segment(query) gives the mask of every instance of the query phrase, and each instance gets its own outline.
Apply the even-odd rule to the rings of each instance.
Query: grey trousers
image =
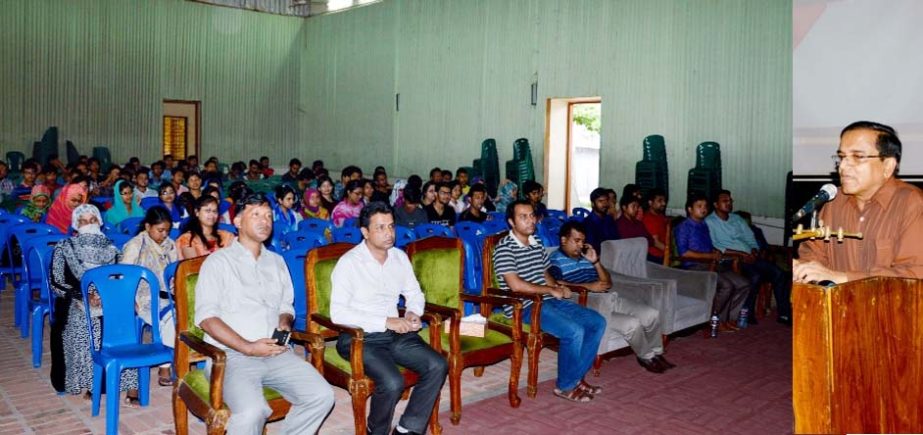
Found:
[[[613,302],[613,311],[608,317],[608,326],[624,337],[636,355],[646,360],[663,353],[662,340],[662,328],[658,310],[639,302],[619,296]]]
[[[224,400],[232,414],[226,427],[228,435],[244,434],[251,435],[261,434],[271,410],[263,397],[263,386],[270,387],[279,392],[292,406],[283,423],[282,434],[315,434],[335,403],[333,390],[314,367],[294,354],[292,349],[273,357],[249,357],[230,349],[226,351],[227,356],[223,390]],[[210,365],[205,373],[210,373]]]
[[[718,272],[717,286],[713,306],[713,313],[718,315],[720,321],[736,321],[739,315],[740,310],[744,305],[751,288],[750,280],[730,270],[724,269],[723,267]],[[709,270],[709,266],[705,264],[697,264],[688,268],[691,270]]]

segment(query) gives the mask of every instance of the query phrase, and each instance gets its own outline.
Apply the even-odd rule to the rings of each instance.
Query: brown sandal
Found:
[[[554,395],[556,396],[572,402],[584,403],[592,401],[594,398],[592,394],[582,389],[579,386],[569,391],[563,391],[559,389],[555,388],[554,391]]]
[[[577,388],[582,390],[593,395],[602,394],[603,388],[599,386],[595,386],[588,383],[584,380],[581,380],[577,387]]]

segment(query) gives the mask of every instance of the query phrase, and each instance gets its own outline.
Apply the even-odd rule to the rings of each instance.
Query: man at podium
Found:
[[[918,188],[896,178],[900,162],[902,145],[894,129],[886,125],[868,121],[857,121],[842,129],[839,147],[833,158],[841,181],[840,195],[824,206],[818,217],[834,232],[840,228],[849,233],[862,232],[863,239],[846,238],[843,242],[818,240],[808,240],[799,245],[799,259],[793,261],[793,279],[798,282],[831,281],[839,284],[872,276],[886,276],[923,279],[923,192]]]

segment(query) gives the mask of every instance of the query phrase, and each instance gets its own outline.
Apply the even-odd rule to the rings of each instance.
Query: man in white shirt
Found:
[[[280,256],[266,249],[262,244],[272,232],[272,211],[266,198],[261,194],[252,194],[242,199],[237,205],[234,223],[239,232],[238,238],[229,247],[212,253],[202,265],[196,289],[195,321],[207,334],[204,340],[226,351],[225,379],[223,386],[224,400],[232,413],[227,426],[227,434],[260,434],[271,410],[263,397],[262,386],[273,388],[292,404],[283,427],[283,434],[315,434],[334,405],[334,396],[331,388],[315,369],[303,359],[295,355],[290,347],[277,344],[271,337],[276,328],[289,331],[294,317],[293,300],[293,286],[287,267]]]
[[[392,208],[381,202],[372,202],[360,211],[359,222],[364,241],[343,255],[336,264],[332,274],[332,291],[330,307],[331,320],[336,323],[362,328],[364,332],[363,361],[365,372],[375,383],[368,420],[369,434],[383,435],[388,433],[396,405],[404,389],[403,377],[397,366],[403,366],[417,373],[419,377],[404,413],[393,433],[424,433],[435,402],[439,395],[447,373],[447,361],[423,341],[417,333],[421,328],[420,316],[423,312],[425,300],[406,253],[393,247],[395,236]],[[341,334],[337,343],[337,351],[343,358],[349,358],[352,340],[348,334]],[[400,318],[397,308],[398,298],[402,295],[405,299],[405,315]]]

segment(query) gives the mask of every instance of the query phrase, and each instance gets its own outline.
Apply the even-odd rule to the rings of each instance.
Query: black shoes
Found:
[[[666,370],[665,366],[661,365],[655,358],[647,359],[643,359],[639,357],[637,359],[639,364],[646,370],[650,372],[658,374],[662,374]]]
[[[663,355],[657,355],[652,359],[656,362],[657,362],[667,369],[675,368],[677,366],[664,358]]]

